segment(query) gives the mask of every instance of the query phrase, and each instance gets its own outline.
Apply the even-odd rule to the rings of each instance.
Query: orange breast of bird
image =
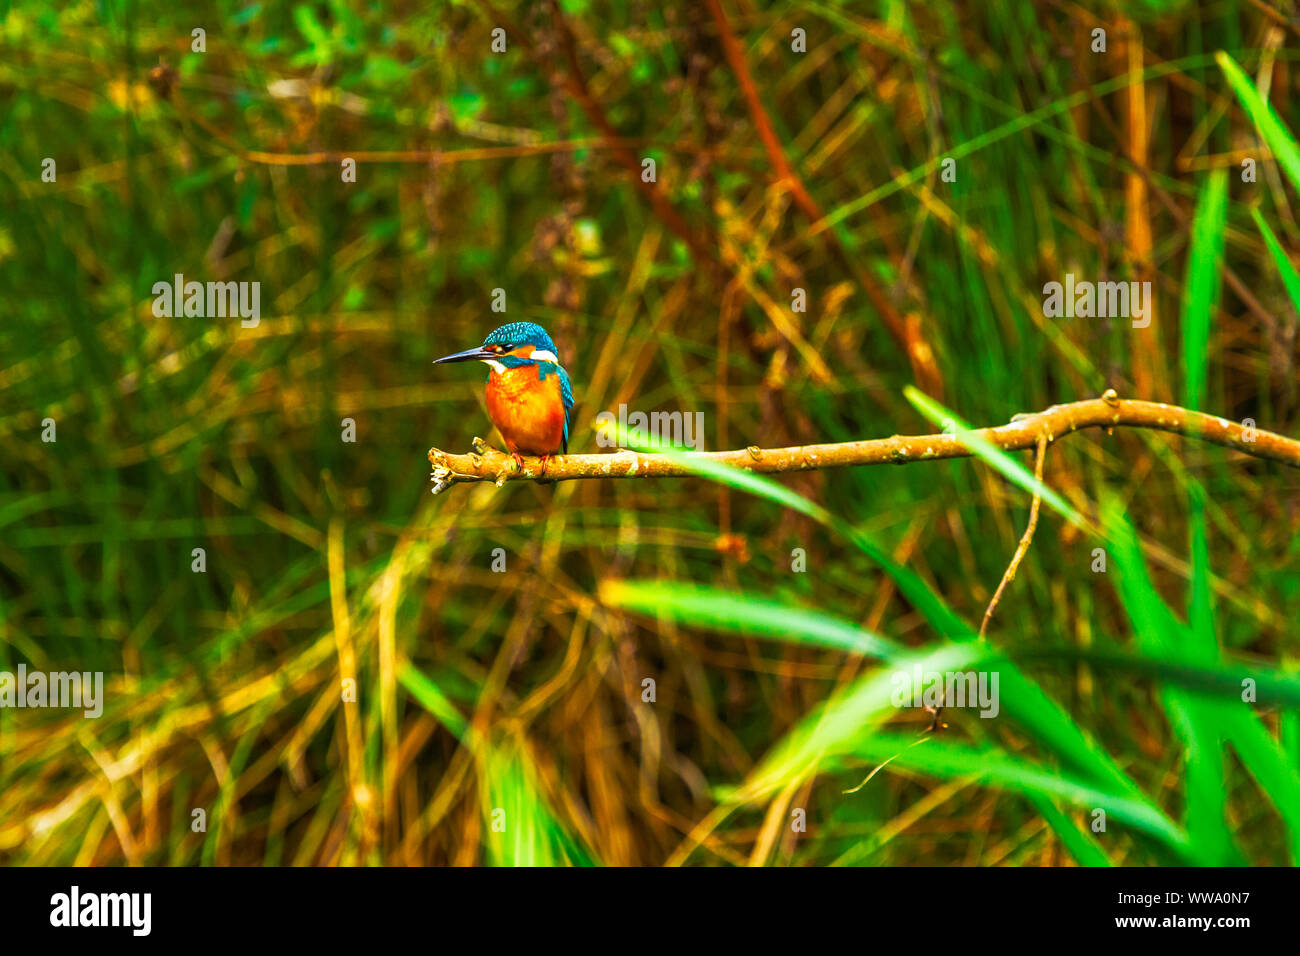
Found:
[[[501,371],[491,370],[486,390],[486,398],[489,417],[501,433],[510,452],[538,456],[557,453],[562,447],[565,414],[559,376],[553,373],[542,379],[538,365],[528,365]]]

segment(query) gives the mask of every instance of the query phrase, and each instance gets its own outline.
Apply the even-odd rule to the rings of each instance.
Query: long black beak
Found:
[[[434,364],[460,362],[478,360],[482,360],[495,357],[495,353],[487,350],[481,347],[476,347],[470,349],[449,355],[434,361]]]

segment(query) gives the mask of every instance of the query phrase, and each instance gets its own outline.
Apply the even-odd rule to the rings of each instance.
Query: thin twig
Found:
[[[894,754],[878,765],[855,787],[842,791],[843,794],[852,794],[859,791],[881,770],[891,762],[911,748],[921,744],[933,738],[929,736],[934,732],[935,726],[933,725],[922,732],[919,738],[900,751]]]
[[[1045,432],[1039,436],[1037,447],[1035,467],[1035,489],[1033,494],[1028,525],[1006,570],[985,612],[979,633],[979,640],[985,640],[987,628],[992,615],[1008,585],[1014,580],[1019,566],[1029,548],[1037,523],[1041,499],[1043,465],[1048,438]]]
[[[544,477],[552,481],[607,478],[687,477],[697,473],[692,464],[696,459],[760,473],[788,473],[837,467],[888,464],[967,457],[974,453],[962,434],[946,433],[767,449],[752,446],[739,450],[667,454],[627,452],[551,456]],[[1021,417],[1005,425],[977,430],[972,435],[1002,450],[1035,448],[1041,434],[1050,442],[1080,429],[1124,427],[1150,428],[1196,438],[1250,455],[1300,468],[1300,441],[1174,405],[1118,398],[1110,391],[1102,398],[1057,405],[1042,412]],[[433,447],[429,452],[435,494],[444,490],[452,483],[482,481],[504,482],[542,477],[542,459],[526,457],[522,468],[517,468],[511,457],[476,440],[477,453],[452,454]]]

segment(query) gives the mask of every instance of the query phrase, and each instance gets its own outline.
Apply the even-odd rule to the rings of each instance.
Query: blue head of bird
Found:
[[[514,322],[493,330],[481,346],[443,357],[434,363],[481,361],[489,366],[487,401],[489,416],[500,431],[512,455],[521,452],[547,457],[558,450],[567,451],[573,414],[574,398],[568,374],[561,365],[554,342],[542,326],[529,322]]]
[[[534,364],[544,363],[559,366],[560,362],[555,344],[544,328],[536,323],[526,322],[514,322],[495,328],[486,338],[481,346],[452,354],[436,360],[434,364],[470,361],[482,361],[498,372]]]

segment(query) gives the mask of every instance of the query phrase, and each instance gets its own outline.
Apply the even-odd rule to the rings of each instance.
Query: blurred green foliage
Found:
[[[1020,454],[787,476],[460,487],[430,497],[426,451],[490,440],[478,371],[432,368],[431,358],[476,344],[501,320],[539,321],[556,339],[580,401],[572,451],[595,451],[591,421],[616,407],[706,412],[708,447],[778,446],[929,431],[914,390],[975,425],[1103,392],[1174,402],[1300,435],[1296,341],[1295,35],[1254,4],[788,3],[724,6],[763,108],[757,119],[707,5],[642,3],[163,3],[0,4],[0,669],[104,671],[109,699],[95,722],[58,710],[0,709],[0,862],[23,863],[955,864],[1296,862],[1300,725],[1290,705],[1300,604],[1300,485],[1293,470],[1163,434],[1074,435],[1048,450],[1045,508],[1031,549],[992,620],[1006,718],[945,711],[948,728],[845,795],[931,719],[881,703],[895,654],[961,663],[985,660],[972,635],[1025,527],[1033,459]],[[1040,289],[1065,275],[1153,282],[1158,307],[1149,331],[1120,320],[1044,318]],[[154,282],[186,279],[261,283],[261,321],[152,315]],[[815,222],[775,172],[758,126],[766,121],[824,220]],[[1249,708],[1225,694],[1225,682],[1254,674],[1270,692]],[[1089,829],[1097,805],[1114,816],[1104,834]],[[1258,159],[1258,181],[1242,181],[1241,159]],[[790,311],[793,289],[808,291],[808,312]],[[641,159],[656,159],[656,182],[640,182]]]

